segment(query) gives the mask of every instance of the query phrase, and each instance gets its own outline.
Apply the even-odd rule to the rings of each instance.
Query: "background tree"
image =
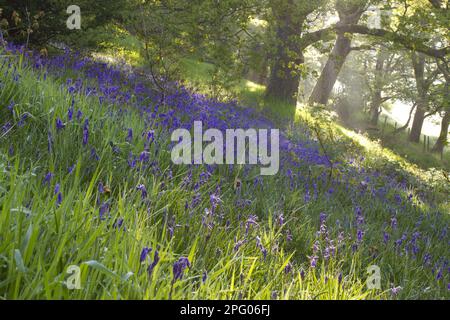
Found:
[[[66,23],[69,16],[66,11],[69,6],[74,4],[73,1],[67,0],[1,0],[0,7],[2,10],[0,26],[5,40],[20,43],[28,43],[31,45],[44,46],[50,42],[63,42],[68,45],[72,45],[79,48],[97,44],[104,39],[99,38],[100,33],[92,31],[121,19],[123,14],[128,7],[128,1],[124,0],[117,0],[113,1],[105,0],[92,1],[84,0],[79,0],[76,4],[80,7],[81,11],[82,22],[80,30],[68,30]]]
[[[266,97],[279,99],[294,103],[296,100],[297,91],[300,79],[301,69],[304,59],[303,52],[306,48],[307,44],[302,42],[302,34],[307,30],[307,21],[308,15],[318,9],[324,4],[323,0],[300,1],[298,0],[270,0],[269,5],[271,15],[268,19],[273,33],[274,43],[274,49],[270,58],[271,62],[270,75],[266,92]]]
[[[340,71],[348,55],[351,51],[352,34],[348,34],[338,30],[336,41],[332,51],[329,56],[328,60],[314,88],[309,100],[310,103],[326,104],[329,98]],[[338,24],[343,25],[350,24],[357,24],[362,15],[367,8],[367,0],[358,1],[358,0],[349,1],[343,0],[336,0],[336,8],[339,18]]]
[[[155,81],[162,90],[165,81],[175,79],[182,58],[194,56],[200,60],[210,62],[215,67],[215,79],[223,86],[229,86],[239,78],[243,68],[244,56],[249,47],[253,46],[256,36],[249,32],[251,19],[260,7],[257,1],[253,0],[239,1],[235,0],[215,1],[199,1],[176,0],[172,1],[135,1],[135,8],[128,17],[126,28],[143,42],[143,51],[147,65]]]

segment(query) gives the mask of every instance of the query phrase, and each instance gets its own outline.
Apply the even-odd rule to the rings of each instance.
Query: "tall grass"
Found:
[[[399,205],[387,206],[384,200],[357,192],[361,182],[356,173],[341,185],[325,182],[327,171],[320,166],[300,168],[295,174],[310,182],[309,189],[284,172],[259,184],[242,173],[242,168],[221,168],[211,172],[204,166],[178,167],[171,163],[169,132],[157,128],[155,138],[149,149],[149,156],[154,165],[144,165],[138,161],[134,170],[129,167],[129,153],[138,154],[146,143],[139,135],[127,140],[127,128],[138,134],[146,129],[141,112],[126,105],[119,106],[106,103],[93,96],[69,92],[65,84],[70,71],[57,76],[32,69],[20,58],[3,56],[0,71],[0,125],[10,122],[0,134],[0,298],[5,299],[368,299],[391,298],[448,298],[448,270],[436,281],[437,271],[432,268],[448,260],[448,235],[440,233],[448,229],[448,215],[438,213],[425,203],[407,199],[407,191],[387,190],[390,199],[397,192],[403,199]],[[382,290],[368,290],[366,286],[367,266],[377,264],[382,271]],[[67,289],[68,269],[72,264],[81,268],[81,290]],[[364,212],[364,242],[354,247],[357,229],[354,211],[357,206]],[[405,247],[413,232],[420,232],[420,251],[413,256]],[[184,270],[182,278],[174,279],[173,265],[181,257],[187,257],[191,265]],[[383,229],[396,239],[407,233],[407,241],[397,247],[393,240],[383,244]],[[67,113],[72,101],[83,116],[68,121]],[[89,118],[89,145],[83,145],[84,118]],[[387,225],[393,210],[397,212],[398,228]],[[322,257],[333,239],[336,253],[327,258]],[[297,128],[291,133],[292,138],[305,136],[302,128]],[[422,262],[426,254],[433,255],[431,268]],[[318,265],[312,265],[310,258],[317,253]],[[397,286],[403,287],[398,293],[392,293],[390,289]],[[64,128],[57,128],[57,119],[64,121]],[[236,187],[236,178],[242,179],[242,186]],[[314,244],[320,247],[318,253],[312,249]],[[146,256],[143,248],[152,248]],[[13,112],[8,108],[13,101]]]

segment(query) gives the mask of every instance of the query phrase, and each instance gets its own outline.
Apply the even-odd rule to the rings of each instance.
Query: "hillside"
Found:
[[[164,97],[156,91],[151,79],[124,66],[107,64],[69,52],[49,58],[12,46],[1,53],[0,132],[0,297],[8,299],[387,299],[448,298],[450,288],[448,190],[444,176],[429,174],[391,156],[384,149],[364,148],[364,144],[350,143],[337,126],[317,131],[318,125],[331,120],[300,113],[295,121],[282,124],[234,101],[218,101],[175,83]],[[178,128],[192,130],[194,121],[202,121],[205,128],[281,128],[279,173],[272,176],[261,176],[259,168],[251,165],[175,165],[171,160],[171,133]],[[367,290],[368,266],[377,265],[381,272],[381,289]],[[69,266],[79,266],[81,271],[81,290],[68,290]]]

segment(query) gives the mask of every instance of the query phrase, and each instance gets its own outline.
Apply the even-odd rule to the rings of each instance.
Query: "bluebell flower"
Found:
[[[68,174],[70,174],[74,171],[76,164],[74,164],[68,168]]]
[[[105,215],[109,213],[110,207],[109,209],[109,204],[105,202],[105,203],[102,204],[99,209],[99,216],[100,220],[104,220],[105,219]]]
[[[179,260],[174,263],[173,268],[173,281],[181,280],[183,276],[184,270],[191,267],[191,265],[187,257],[180,257]]]
[[[152,250],[152,248],[146,247],[144,247],[141,252],[140,257],[140,261],[141,263],[145,260],[147,256]]]
[[[73,117],[74,110],[73,107],[71,107],[68,109],[67,116],[68,121],[72,121]]]
[[[146,187],[142,184],[141,184],[137,186],[136,189],[141,191],[141,198],[144,200],[147,196],[147,191]]]
[[[234,251],[238,251],[242,245],[246,243],[246,240],[242,240],[236,241],[236,238],[235,240]]]
[[[113,227],[114,228],[119,229],[123,228],[124,231],[126,231],[126,229],[123,224],[124,224],[124,220],[123,218],[119,218],[114,222]]]
[[[53,177],[53,173],[49,172],[48,172],[44,178],[43,183],[44,184],[50,185],[51,180]]]
[[[63,129],[64,127],[65,129],[65,125],[63,121],[59,118],[57,118],[56,121],[56,127],[57,131],[59,131]]]
[[[279,226],[283,226],[285,222],[284,215],[282,214],[281,213],[278,217],[278,222]]]
[[[133,131],[130,127],[127,132],[128,132],[127,134],[126,141],[131,142],[132,142],[133,138]]]
[[[102,194],[104,193],[104,186],[102,182],[99,182],[98,187],[98,192]]]
[[[76,116],[78,121],[80,121],[81,120],[83,116],[83,113],[80,109],[79,111],[78,109],[77,114]]]
[[[317,265],[318,260],[318,256],[314,256],[316,255],[312,256],[308,256],[308,257],[310,261],[310,266],[311,268],[315,268]]]
[[[391,288],[391,292],[393,295],[397,295],[402,289],[402,287],[400,286],[396,287]]]
[[[155,250],[154,255],[153,262],[149,265],[150,266],[146,269],[150,277],[154,269],[158,263],[160,259],[159,255],[159,251],[157,250]]]

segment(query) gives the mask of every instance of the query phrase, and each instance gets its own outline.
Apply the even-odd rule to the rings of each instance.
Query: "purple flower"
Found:
[[[71,174],[75,168],[76,164],[73,165],[68,168],[68,174]]]
[[[137,186],[136,189],[141,191],[141,197],[143,201],[147,196],[147,192],[146,187],[142,184],[141,184]]]
[[[104,186],[102,182],[99,182],[98,188],[98,192],[102,194],[104,193]]]
[[[282,214],[280,214],[278,218],[278,224],[281,226],[283,226],[285,222],[284,215]]]
[[[391,288],[391,292],[393,295],[397,295],[402,289],[402,287],[400,286],[396,287]]]
[[[184,270],[191,267],[191,265],[187,257],[180,257],[179,260],[174,263],[173,268],[173,281],[181,280],[183,276]]]
[[[83,144],[84,146],[88,144],[89,136],[89,121],[87,118],[84,123],[83,130]]]
[[[91,158],[97,161],[99,161],[100,157],[98,155],[95,148],[93,147],[92,147],[90,152],[91,156]]]
[[[438,280],[438,281],[442,279],[443,275],[443,273],[442,269],[439,269],[437,274],[436,276],[436,280]]]
[[[210,195],[210,202],[212,206],[213,210],[214,209],[218,206],[218,204],[222,202],[222,201],[219,197],[219,196],[213,193],[213,194]]]
[[[309,260],[310,260],[310,264],[311,268],[315,268],[317,265],[318,260],[318,256],[314,256],[316,255],[312,256],[308,256]]]
[[[83,114],[81,110],[79,110],[78,109],[77,114],[76,116],[78,121],[80,121],[83,116]]]
[[[25,122],[28,117],[28,114],[27,113],[23,113],[25,114],[21,115],[20,119],[17,124],[20,127],[24,126]]]
[[[272,291],[271,294],[271,298],[272,300],[276,300],[278,296],[278,295],[277,291]]]
[[[364,234],[364,231],[360,229],[358,229],[357,232],[357,240],[359,243],[362,242]]]
[[[389,242],[390,236],[387,232],[383,232],[384,243],[387,244],[388,240]]]
[[[53,177],[53,173],[49,172],[44,178],[43,183],[44,184],[50,185],[51,180]]]
[[[119,229],[123,227],[124,219],[122,218],[118,218],[113,225],[113,228]],[[123,230],[126,231],[126,229],[124,226]]]
[[[128,164],[130,167],[131,168],[135,168],[136,166],[136,160],[131,151],[129,154],[128,161],[127,159]]]
[[[150,277],[154,269],[158,263],[160,259],[159,256],[159,251],[157,250],[155,250],[154,254],[154,258],[152,263],[151,263],[147,269],[147,270]]]
[[[288,274],[292,271],[293,267],[291,263],[289,263],[285,266],[284,270],[285,274]]]
[[[324,224],[327,218],[327,215],[326,214],[322,212],[321,214],[320,212],[320,223],[321,225]]]
[[[258,248],[259,248],[262,253],[264,257],[264,261],[266,259],[267,255],[267,249],[262,245],[261,240],[259,236],[256,236],[256,244]]]
[[[303,281],[305,277],[305,271],[302,269],[300,273],[300,276]]]
[[[145,136],[146,140],[150,143],[152,143],[154,140],[154,130],[149,130],[148,132],[144,132],[143,136]]]
[[[11,101],[9,105],[8,104],[7,109],[11,112],[13,112],[15,104],[14,101]]]
[[[205,283],[207,279],[207,273],[208,272],[204,271],[202,277],[202,282]]]
[[[147,151],[143,151],[143,153],[142,151],[139,158],[140,162],[145,162],[149,161],[149,157],[150,159],[149,154],[151,154]]]
[[[286,241],[291,242],[293,240],[293,236],[290,230],[287,230],[286,233]]]
[[[68,121],[72,121],[73,117],[73,111],[74,113],[73,107],[70,107],[68,110],[67,115]]]
[[[355,211],[356,217],[356,223],[358,226],[364,224],[364,218],[363,216],[361,207],[357,207]]]
[[[59,192],[57,195],[57,201],[56,203],[58,207],[62,202],[62,193]]]
[[[313,244],[313,252],[316,253],[320,250],[320,245],[319,241],[315,241]]]
[[[144,247],[141,252],[140,257],[140,261],[141,263],[145,260],[147,256],[152,250],[152,248]]]
[[[100,206],[99,210],[99,214],[100,220],[104,220],[105,219],[104,215],[108,213],[109,213],[109,205],[108,203],[104,203]]]
[[[236,241],[235,239],[234,251],[238,251],[242,245],[246,243],[246,240],[240,240],[236,242]]]
[[[63,121],[59,118],[57,118],[56,121],[56,127],[57,131],[59,131],[63,129],[64,127],[65,129],[65,125]]]
[[[428,253],[424,255],[423,261],[424,265],[428,265],[427,266],[431,264],[431,254]]]
[[[54,194],[57,195],[57,201],[56,203],[58,207],[62,202],[62,193],[60,191],[60,184],[58,183],[55,185]]]
[[[246,223],[246,233],[248,233],[250,226],[255,225],[253,226],[258,226],[257,220],[257,216],[255,215],[250,215],[247,220]]]
[[[398,223],[396,217],[392,217],[391,220],[391,226],[394,230],[397,229],[397,225]]]
[[[130,128],[129,127],[126,139],[126,141],[131,142],[133,139],[133,130]]]

